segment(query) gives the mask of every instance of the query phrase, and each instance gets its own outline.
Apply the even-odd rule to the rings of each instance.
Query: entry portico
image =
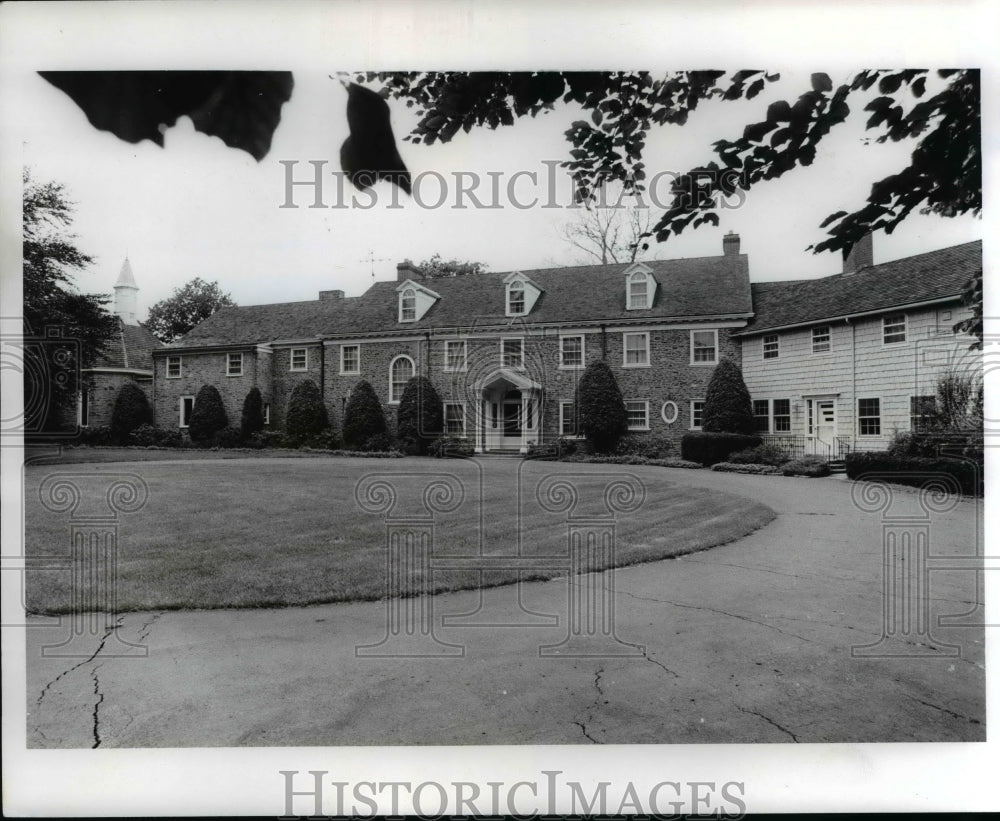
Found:
[[[542,410],[542,386],[514,368],[500,368],[490,373],[477,383],[478,411],[475,415],[475,451],[479,453],[500,450],[526,453],[530,444],[540,443]]]

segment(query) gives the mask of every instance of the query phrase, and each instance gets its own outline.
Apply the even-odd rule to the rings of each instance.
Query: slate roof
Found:
[[[222,309],[187,334],[175,347],[257,343],[280,339],[304,339],[322,335],[370,334],[419,331],[487,323],[506,323],[521,320],[505,317],[506,291],[503,280],[511,271],[418,281],[442,296],[418,322],[398,323],[398,281],[377,282],[360,297]],[[631,264],[594,265],[519,271],[543,290],[529,315],[523,318],[526,323],[575,323],[674,318],[693,319],[733,315],[749,316],[752,310],[747,256],[742,254],[646,262],[659,286],[650,309],[626,311],[625,271]]]
[[[755,334],[772,329],[838,317],[887,310],[903,305],[959,296],[965,284],[982,265],[982,241],[968,243],[875,265],[852,274],[838,274],[821,278],[790,281],[751,283],[755,315],[746,328],[738,332],[742,335]]]
[[[141,325],[128,325],[118,318],[118,332],[106,346],[104,352],[92,366],[93,369],[112,368],[120,368],[152,371],[152,351],[165,346],[148,329]]]

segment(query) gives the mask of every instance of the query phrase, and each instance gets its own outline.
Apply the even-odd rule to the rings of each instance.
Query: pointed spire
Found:
[[[114,287],[123,287],[138,288],[134,278],[130,262],[126,254],[117,282]]]
[[[115,312],[126,325],[138,325],[137,310],[137,293],[139,288],[136,283],[128,257],[126,256],[117,281],[114,286],[115,298]]]

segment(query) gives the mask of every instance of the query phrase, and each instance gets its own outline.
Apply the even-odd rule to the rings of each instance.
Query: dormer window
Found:
[[[647,309],[652,307],[654,291],[656,283],[649,270],[644,266],[629,273],[626,278],[627,288],[627,310]]]
[[[508,289],[508,304],[507,311],[508,315],[523,315],[525,311],[525,295],[523,282],[515,282],[510,285]]]
[[[410,288],[403,291],[400,296],[399,321],[404,322],[416,321],[416,293],[414,289]]]
[[[506,287],[506,316],[524,316],[530,313],[542,292],[540,288],[526,276],[518,272],[514,272],[505,277],[503,281]]]
[[[440,298],[439,294],[412,280],[406,280],[397,287],[398,299],[398,322],[418,322],[435,303]]]

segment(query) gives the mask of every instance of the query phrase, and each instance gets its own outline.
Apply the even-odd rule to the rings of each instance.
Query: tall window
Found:
[[[910,396],[910,422],[912,431],[920,431],[927,430],[933,421],[936,414],[936,399],[934,395]]]
[[[390,394],[389,401],[392,403],[399,403],[408,381],[414,376],[415,369],[413,361],[407,356],[398,356],[392,362],[390,366]]]
[[[577,335],[573,336],[564,336],[560,338],[560,366],[566,368],[572,368],[583,367],[584,363],[584,339],[583,335]]]
[[[881,431],[880,408],[880,400],[877,398],[866,398],[858,400],[858,413],[859,435],[880,435]]]
[[[770,404],[769,400],[753,400],[752,406],[755,431],[759,433],[770,433]]]
[[[829,326],[816,327],[812,329],[812,353],[818,353],[827,352],[831,350],[831,330]]]
[[[227,358],[227,367],[226,376],[243,376],[243,355],[242,351],[237,353],[228,353]]]
[[[360,374],[360,345],[341,345],[341,374]]]
[[[691,331],[691,364],[717,364],[717,330],[706,330],[704,331]]]
[[[774,399],[772,405],[773,418],[772,429],[774,433],[791,432],[791,403],[790,399]]]
[[[465,407],[464,403],[456,402],[444,402],[444,415],[445,431],[448,435],[459,436],[466,436]]]
[[[81,387],[80,396],[80,427],[88,427],[89,423],[90,391],[88,387],[85,385]]]
[[[166,378],[180,378],[182,373],[182,360],[181,356],[168,356],[167,359]]]
[[[704,400],[691,400],[691,428],[699,431],[702,427]]]
[[[884,344],[889,344],[905,342],[906,338],[906,318],[905,314],[896,314],[883,317],[883,340]]]
[[[649,430],[649,416],[648,412],[649,404],[647,400],[627,400],[625,403],[629,430]]]
[[[179,402],[179,427],[184,428],[188,427],[195,400],[195,396],[181,396]]]
[[[650,307],[650,288],[651,280],[645,272],[639,271],[630,275],[628,281],[627,310],[645,309]]]
[[[578,433],[578,427],[576,411],[576,404],[572,401],[562,401],[560,404],[560,432],[562,436],[576,436]]]
[[[502,366],[513,368],[523,368],[524,352],[523,343],[523,339],[519,338],[506,338],[501,340],[501,356]]]
[[[263,417],[265,426],[270,426],[270,403],[265,403],[263,406]]]
[[[399,321],[403,322],[416,321],[416,291],[410,287],[401,292],[400,300]]]
[[[463,371],[467,369],[467,346],[465,340],[447,340],[445,343],[445,360],[444,371]]]
[[[763,359],[774,359],[779,357],[779,336],[775,334],[773,335],[767,335],[763,337]]]
[[[308,348],[292,348],[290,355],[290,370],[295,371],[306,371],[308,368]]]
[[[508,315],[522,315],[525,311],[525,292],[523,283],[515,281],[508,286]]]
[[[649,366],[649,333],[623,333],[623,345],[624,351],[623,366],[628,367]]]

